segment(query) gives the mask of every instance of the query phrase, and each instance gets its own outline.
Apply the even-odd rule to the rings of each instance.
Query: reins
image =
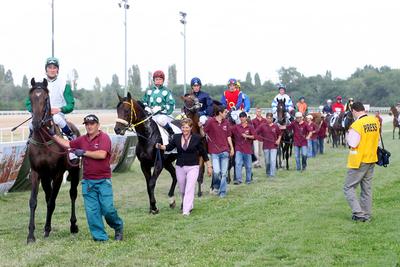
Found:
[[[138,119],[136,112],[136,111],[133,104],[133,100],[131,98],[130,102],[126,101],[121,102],[124,104],[128,104],[130,107],[131,117],[130,115],[130,120],[129,122],[123,119],[119,118],[116,119],[116,122],[118,122],[126,126],[126,130],[134,132],[136,130],[133,128],[147,121],[154,116],[152,114],[148,116],[144,119],[136,123],[133,123],[134,121]],[[133,116],[135,116],[135,119],[133,119]]]

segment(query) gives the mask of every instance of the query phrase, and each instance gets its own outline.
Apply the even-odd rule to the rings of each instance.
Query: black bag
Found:
[[[389,166],[389,159],[391,155],[391,153],[384,148],[383,139],[382,140],[382,135],[380,134],[382,146],[382,148],[378,146],[377,151],[378,162],[377,160],[376,164],[380,166],[387,167],[388,164]]]

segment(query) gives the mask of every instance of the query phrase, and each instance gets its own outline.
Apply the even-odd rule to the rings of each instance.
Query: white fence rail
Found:
[[[13,127],[0,128],[0,143],[11,143],[21,141],[25,141],[28,139],[29,135],[29,127],[27,126],[21,126],[13,132],[11,130]],[[114,134],[114,128],[115,124],[109,124],[105,125],[101,125],[101,130],[108,133],[109,134]],[[81,133],[85,133],[85,127],[82,125],[76,125]]]

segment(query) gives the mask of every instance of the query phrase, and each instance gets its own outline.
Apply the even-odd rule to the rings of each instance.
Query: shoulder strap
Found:
[[[382,135],[380,130],[380,138],[382,146],[383,150],[384,149],[384,145]]]

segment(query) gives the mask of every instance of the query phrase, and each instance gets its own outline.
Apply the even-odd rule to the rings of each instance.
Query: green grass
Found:
[[[169,209],[166,194],[171,179],[164,174],[159,178],[156,193],[160,215],[148,215],[148,201],[144,179],[136,162],[129,173],[114,175],[113,181],[115,204],[125,224],[125,241],[119,243],[111,240],[105,243],[92,242],[87,226],[80,192],[77,203],[77,213],[80,232],[74,236],[69,233],[69,186],[63,186],[58,198],[56,210],[53,217],[53,231],[48,239],[44,239],[42,234],[45,218],[44,192],[39,192],[39,202],[36,214],[36,244],[26,245],[29,210],[28,206],[29,192],[9,194],[0,198],[0,266],[233,266],[400,266],[400,202],[399,191],[400,181],[399,172],[400,140],[391,140],[391,132],[384,132],[385,144],[392,153],[391,163],[388,168],[376,167],[373,183],[374,196],[373,203],[373,220],[367,223],[356,223],[350,220],[351,212],[344,198],[342,190],[346,169],[347,149],[327,149],[326,154],[310,160],[307,172],[300,173],[293,170],[294,160],[290,171],[280,170],[275,181],[266,180],[263,169],[255,169],[255,181],[252,185],[229,186],[228,196],[222,200],[205,192],[204,197],[195,199],[195,209],[190,217],[184,218],[177,209]],[[114,230],[107,228],[112,240]],[[206,188],[211,180],[206,178]]]

